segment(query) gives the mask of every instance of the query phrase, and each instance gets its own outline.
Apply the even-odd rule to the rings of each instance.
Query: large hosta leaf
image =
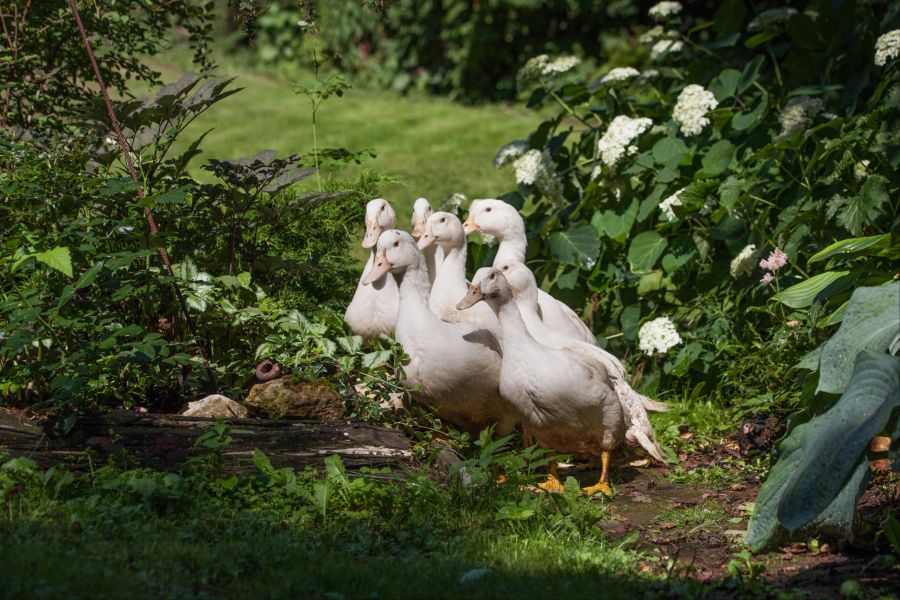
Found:
[[[857,274],[850,271],[829,271],[814,276],[790,287],[773,296],[772,300],[777,300],[792,308],[804,308],[809,306],[817,299],[821,301],[851,285]]]
[[[572,265],[581,268],[592,268],[598,256],[600,240],[597,232],[591,224],[583,220],[574,223],[565,231],[554,233],[549,240],[549,247],[552,258],[559,262]]]
[[[790,531],[795,531],[821,514],[842,489],[874,436],[884,429],[894,409],[900,406],[900,358],[888,354],[864,351],[858,356],[853,374],[846,391],[832,409],[814,419],[821,421],[815,435],[810,437],[804,449],[806,461],[784,493],[778,512],[778,520]]]
[[[819,261],[838,255],[850,255],[868,249],[874,250],[886,247],[890,241],[890,234],[882,234],[873,236],[844,239],[830,245],[808,259],[810,264]]]
[[[873,435],[884,428],[892,412],[900,403],[900,358],[865,351],[859,358],[852,382],[847,391],[831,410],[796,427],[780,445],[780,456],[759,493],[748,531],[747,541],[756,552],[783,541],[794,531],[806,526],[829,530],[833,533],[848,534],[853,524],[856,501],[867,480],[868,468],[865,458],[865,450]]]
[[[824,344],[819,365],[820,377],[817,390],[835,394],[843,392],[850,378],[855,358],[859,352],[866,349],[883,353],[900,331],[900,281],[886,285],[871,287],[861,287],[855,290],[846,309],[839,329],[829,341]]]

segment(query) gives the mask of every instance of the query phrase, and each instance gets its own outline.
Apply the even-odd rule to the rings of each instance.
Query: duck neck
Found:
[[[521,317],[528,329],[532,334],[536,329],[543,325],[538,309],[538,303],[536,294],[534,298],[522,297],[516,297],[516,303]]]
[[[526,254],[527,240],[525,232],[524,222],[520,219],[508,227],[504,232],[502,236],[497,236],[500,242],[498,250],[493,265],[498,266],[508,262],[524,262]]]
[[[439,266],[436,257],[438,246],[433,244],[426,248],[423,252],[430,282],[433,284],[436,278]]]
[[[399,287],[399,312],[397,334],[401,336],[401,322],[420,324],[426,326],[433,325],[438,319],[431,312],[428,307],[428,300],[431,288],[427,272],[424,265],[424,261],[420,258],[417,263],[409,266],[400,278]]]
[[[528,330],[517,305],[514,301],[508,301],[501,304],[491,304],[491,307],[497,315],[503,332],[503,343],[504,357],[509,353],[513,353],[535,343],[534,339],[528,331]]]
[[[465,271],[466,267],[467,251],[465,245],[447,248],[443,248],[444,257],[439,274],[442,283],[446,282],[454,284],[457,287],[466,288],[466,277]]]

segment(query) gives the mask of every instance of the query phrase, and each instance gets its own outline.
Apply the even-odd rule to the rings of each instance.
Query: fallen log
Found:
[[[67,436],[54,435],[45,423],[32,421],[19,414],[0,408],[0,453],[29,457],[44,467],[65,461],[72,469],[79,470],[105,463],[112,455],[123,452],[138,465],[160,469],[175,469],[190,458],[209,451],[194,448],[195,442],[216,420],[212,418],[140,413],[122,410],[105,414],[79,417]],[[243,474],[257,471],[252,459],[255,448],[261,450],[276,468],[289,467],[299,470],[320,465],[328,455],[339,455],[347,468],[395,466],[413,463],[409,439],[399,431],[349,420],[323,421],[232,419],[230,435],[233,440],[222,449],[224,473]]]

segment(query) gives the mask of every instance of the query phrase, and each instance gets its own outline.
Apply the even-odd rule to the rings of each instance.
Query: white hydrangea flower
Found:
[[[632,67],[617,67],[612,69],[603,76],[600,83],[612,83],[626,81],[640,75],[640,72],[636,69]]]
[[[674,207],[682,205],[679,195],[684,191],[684,187],[662,201],[659,206],[660,209],[663,213],[667,221],[673,221],[677,219],[677,216],[674,211]]]
[[[900,54],[900,29],[895,29],[880,36],[876,42],[874,63],[877,67],[886,65],[888,61],[896,59]]]
[[[748,31],[755,32],[771,25],[784,22],[797,13],[796,9],[789,7],[779,7],[762,11],[748,23]]]
[[[523,67],[519,71],[517,75],[517,86],[521,89],[539,79],[543,73],[544,68],[549,62],[549,56],[545,54],[541,54],[529,59]]]
[[[789,100],[779,115],[779,121],[782,127],[782,131],[778,137],[782,139],[804,130],[812,124],[816,116],[824,109],[824,105],[821,99],[807,96],[799,96]]]
[[[756,244],[749,244],[743,248],[739,254],[731,261],[730,268],[730,275],[735,278],[752,273],[755,266]]]
[[[450,212],[454,214],[458,214],[459,209],[462,204],[468,202],[468,199],[466,195],[459,192],[453,192],[442,204],[442,209],[447,212]]]
[[[662,1],[651,7],[648,11],[648,15],[656,21],[662,21],[670,17],[678,15],[682,11],[683,7],[680,2],[670,1]]]
[[[570,70],[576,66],[581,62],[579,58],[572,56],[559,57],[551,61],[550,57],[546,54],[542,54],[529,59],[526,63],[519,71],[517,75],[517,85],[520,90],[524,89],[533,83],[545,77],[553,77],[564,73]]]
[[[528,143],[521,140],[515,140],[504,145],[500,148],[495,156],[493,163],[494,167],[498,169],[504,166],[519,157],[529,149]]]
[[[663,39],[655,43],[652,47],[650,56],[653,61],[672,53],[677,53],[681,51],[684,46],[683,42],[676,40]]]
[[[667,317],[659,317],[643,324],[638,333],[640,350],[649,356],[657,354],[666,354],[668,350],[677,345],[683,342],[675,327],[674,323]]]
[[[700,85],[692,84],[684,88],[680,93],[673,111],[673,118],[678,124],[683,135],[692,136],[701,133],[705,126],[710,123],[710,119],[704,115],[713,110],[719,105],[713,94]]]
[[[543,167],[543,158],[541,150],[531,149],[526,152],[516,159],[513,165],[517,183],[528,185],[533,185],[539,176],[539,174]]]
[[[564,56],[566,57],[561,57],[545,64],[542,70],[542,74],[546,76],[556,75],[564,73],[570,70],[582,62],[578,57],[572,56]]]
[[[488,246],[495,246],[497,243],[497,238],[494,236],[480,231],[480,236],[482,244]]]
[[[619,115],[613,119],[605,133],[598,142],[598,152],[603,163],[610,167],[614,167],[623,156],[636,152],[637,148],[631,143],[652,126],[653,122],[648,118],[634,118],[624,115]]]
[[[515,171],[517,183],[535,186],[544,195],[551,199],[558,200],[562,198],[563,190],[563,184],[561,179],[553,170],[549,152],[532,149],[520,156],[513,164]]]
[[[657,25],[655,26],[638,37],[638,42],[642,44],[647,44],[663,37],[668,37],[668,32],[665,31],[662,25]]]

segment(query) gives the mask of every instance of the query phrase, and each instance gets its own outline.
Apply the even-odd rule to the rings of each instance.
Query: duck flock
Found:
[[[666,405],[641,395],[629,385],[623,365],[615,356],[597,346],[596,338],[571,308],[538,288],[533,272],[524,264],[527,242],[523,218],[514,207],[498,199],[473,200],[465,223],[451,212],[434,212],[427,200],[419,197],[413,208],[412,234],[396,229],[396,213],[386,200],[378,198],[367,203],[363,247],[372,250],[344,319],[355,333],[368,338],[393,332],[411,360],[404,370],[415,401],[436,409],[441,419],[472,435],[493,424],[498,435],[509,433],[519,423],[524,433],[543,447],[581,457],[600,458],[601,478],[583,492],[611,494],[608,476],[610,453],[627,442],[644,448],[656,461],[665,462],[646,411],[665,411]],[[500,243],[492,266],[477,271],[470,285],[466,278],[467,235],[477,232],[494,236]],[[554,463],[550,463],[548,479],[539,486],[546,491],[562,491]]]

